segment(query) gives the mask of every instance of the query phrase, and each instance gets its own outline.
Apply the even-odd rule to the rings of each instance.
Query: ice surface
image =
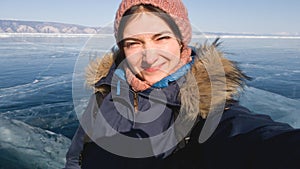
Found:
[[[56,134],[52,132],[38,128],[30,126],[20,121],[16,120],[12,120],[2,116],[0,116],[0,168],[9,169],[58,169],[63,167],[65,162],[65,155],[70,144],[70,140],[64,136]]]
[[[246,87],[244,92],[243,93],[240,97],[240,103],[255,113],[264,114],[271,116],[272,119],[276,121],[288,123],[292,126],[296,128],[300,128],[300,101],[298,100],[292,99],[273,93],[263,90],[258,89],[253,87]]]

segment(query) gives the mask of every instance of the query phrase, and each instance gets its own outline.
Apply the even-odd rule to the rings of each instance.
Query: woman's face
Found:
[[[132,71],[140,78],[153,84],[159,81],[163,78],[170,74],[180,62],[180,50],[181,46],[178,40],[168,25],[160,18],[152,13],[146,12],[136,14],[130,19],[125,27],[123,35],[123,43],[125,56],[128,63]]]

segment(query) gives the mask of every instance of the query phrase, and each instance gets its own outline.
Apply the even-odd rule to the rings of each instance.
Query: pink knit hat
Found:
[[[118,39],[118,31],[120,22],[122,17],[127,10],[136,5],[144,4],[148,5],[152,5],[159,8],[164,11],[172,17],[177,25],[181,33],[182,37],[182,42],[184,46],[188,45],[191,39],[191,33],[192,35],[190,20],[189,22],[188,14],[187,10],[181,0],[122,0],[122,1],[116,14],[115,20],[114,27],[115,38]]]

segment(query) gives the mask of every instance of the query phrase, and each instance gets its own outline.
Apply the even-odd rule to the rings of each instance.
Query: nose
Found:
[[[155,47],[150,41],[149,43],[145,43],[144,48],[142,54],[142,60],[146,67],[147,66],[152,65],[154,63],[155,63],[158,58],[157,51],[159,49],[155,48]]]

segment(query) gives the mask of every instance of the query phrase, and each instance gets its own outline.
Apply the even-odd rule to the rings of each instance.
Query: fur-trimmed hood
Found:
[[[205,119],[213,108],[221,104],[224,105],[234,100],[234,96],[242,89],[244,82],[248,77],[237,67],[236,63],[224,58],[224,53],[218,49],[219,44],[217,40],[210,45],[206,44],[194,47],[194,51],[196,54],[191,70],[186,75],[186,82],[180,87],[180,93],[181,111],[186,112],[188,118],[193,119],[197,118],[199,115]],[[107,89],[103,87],[95,87],[95,85],[98,81],[106,76],[114,62],[114,55],[112,52],[105,54],[102,58],[98,58],[89,64],[86,70],[86,84],[95,88],[95,92],[106,92]]]

